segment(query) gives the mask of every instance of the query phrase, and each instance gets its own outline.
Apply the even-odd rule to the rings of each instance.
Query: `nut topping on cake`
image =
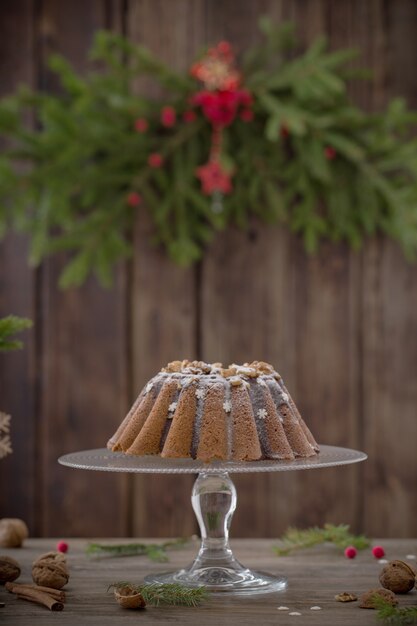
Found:
[[[202,361],[192,361],[185,359],[170,362],[161,371],[165,373],[173,373],[217,375],[227,379],[238,376],[246,379],[257,378],[261,376],[271,376],[278,380],[282,377],[274,370],[272,365],[262,361],[255,361],[241,365],[233,363],[225,367],[219,362],[209,364]]]

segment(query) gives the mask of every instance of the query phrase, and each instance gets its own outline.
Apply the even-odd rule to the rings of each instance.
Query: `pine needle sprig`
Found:
[[[374,595],[373,602],[377,611],[377,619],[394,626],[399,626],[417,624],[417,606],[410,606],[401,608],[392,606],[388,601],[379,595]]]
[[[0,351],[10,351],[23,348],[23,344],[20,340],[9,339],[14,335],[30,327],[32,324],[31,320],[25,318],[21,318],[13,315],[8,316],[0,319]]]
[[[86,549],[87,556],[111,556],[115,557],[132,556],[147,556],[151,561],[158,562],[168,562],[167,550],[180,548],[186,544],[188,540],[186,537],[160,543],[153,543],[149,544],[141,543],[117,544],[110,544],[90,543]]]
[[[367,548],[370,544],[370,540],[363,535],[355,535],[350,533],[349,525],[340,525],[326,524],[321,528],[317,526],[301,530],[296,528],[290,527],[282,537],[283,546],[274,546],[274,552],[280,556],[287,555],[294,551],[311,547],[325,543],[331,543],[342,549],[350,545],[355,547],[360,550]]]
[[[190,588],[177,583],[169,584],[161,584],[157,583],[137,585],[128,582],[122,581],[111,584],[108,589],[112,588],[119,589],[124,587],[128,587],[141,594],[146,604],[154,606],[180,606],[195,607],[199,605],[204,601],[208,599],[209,595],[207,589],[203,587]]]

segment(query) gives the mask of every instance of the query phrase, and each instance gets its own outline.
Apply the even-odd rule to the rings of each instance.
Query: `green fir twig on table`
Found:
[[[280,556],[287,555],[296,550],[308,548],[325,543],[331,543],[343,549],[350,545],[355,547],[360,550],[367,548],[370,544],[370,540],[363,535],[354,535],[350,533],[349,525],[341,525],[325,524],[323,528],[317,527],[313,527],[301,530],[296,528],[290,527],[282,537],[283,546],[274,546],[275,553]]]
[[[148,543],[110,544],[91,543],[87,546],[86,551],[87,555],[92,556],[112,556],[116,557],[121,556],[146,556],[151,560],[157,562],[168,562],[167,550],[179,548],[186,544],[188,540],[186,537],[160,543]]]
[[[401,608],[392,606],[386,599],[376,594],[373,599],[374,604],[377,611],[377,618],[387,624],[397,626],[417,624],[417,606],[410,606]]]
[[[209,595],[206,587],[191,588],[178,584],[148,584],[136,585],[129,582],[122,581],[111,584],[107,591],[112,588],[119,589],[124,587],[128,587],[141,594],[146,604],[154,606],[181,606],[196,607],[204,601],[208,599]]]

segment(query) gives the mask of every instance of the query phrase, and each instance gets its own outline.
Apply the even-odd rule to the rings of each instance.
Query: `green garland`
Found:
[[[321,240],[346,241],[357,249],[364,237],[381,231],[396,240],[410,258],[417,251],[417,142],[409,137],[417,118],[400,99],[393,100],[385,112],[368,114],[352,104],[347,95],[347,82],[353,74],[344,67],[355,55],[350,51],[327,52],[325,40],[320,38],[303,54],[294,55],[295,41],[289,24],[276,28],[264,17],[260,24],[265,37],[262,44],[246,51],[240,63],[241,83],[252,98],[251,107],[224,126],[218,164],[224,177],[224,197],[204,195],[198,179],[209,156],[213,128],[202,109],[189,101],[202,88],[192,76],[173,71],[152,56],[149,51],[111,33],[98,32],[90,57],[104,69],[81,78],[62,57],[52,56],[50,66],[62,82],[59,95],[36,93],[24,88],[0,102],[0,133],[8,146],[0,158],[0,235],[12,228],[30,233],[30,263],[39,264],[44,258],[64,250],[72,253],[61,277],[61,286],[80,285],[93,271],[105,285],[110,283],[115,262],[132,254],[131,231],[136,213],[145,207],[152,217],[156,239],[176,262],[185,266],[200,258],[215,231],[233,223],[245,228],[251,216],[273,223],[284,223],[303,238],[307,250],[315,251]],[[164,89],[164,102],[160,104],[131,86],[140,75],[150,76]],[[173,123],[160,124],[163,103],[176,115]],[[38,121],[30,130],[27,126],[28,111]]]

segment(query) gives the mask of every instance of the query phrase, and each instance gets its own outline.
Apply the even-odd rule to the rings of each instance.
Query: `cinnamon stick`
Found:
[[[51,596],[47,593],[30,588],[13,589],[13,585],[11,590],[9,587],[8,590],[17,595],[18,598],[34,602],[41,605],[46,606],[49,610],[54,611],[61,611],[64,607],[63,603],[57,600]]]
[[[47,607],[50,611],[62,611],[64,608],[64,604],[53,599],[45,594],[49,601],[44,601],[34,597],[21,593],[15,595],[18,599],[22,599],[31,602]]]
[[[48,587],[42,586],[26,583],[18,583],[8,582],[5,586],[8,591],[12,593],[19,593],[27,589],[34,589],[46,593],[56,600],[60,602],[65,603],[66,597],[64,591]]]

